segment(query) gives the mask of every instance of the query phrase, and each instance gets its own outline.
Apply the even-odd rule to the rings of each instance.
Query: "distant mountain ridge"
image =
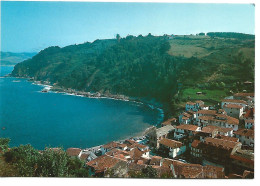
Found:
[[[25,60],[29,58],[31,58],[38,53],[35,52],[33,53],[25,52],[21,53],[5,52],[0,52],[0,65],[14,65]]]

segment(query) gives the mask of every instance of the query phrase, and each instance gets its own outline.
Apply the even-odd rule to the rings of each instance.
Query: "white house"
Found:
[[[245,120],[245,128],[248,129],[254,129],[254,119],[247,119],[249,120]]]
[[[165,138],[159,141],[160,146],[158,147],[163,150],[166,148],[169,149],[169,155],[172,159],[173,158],[184,153],[186,150],[186,146],[183,146],[183,144],[181,142]]]
[[[234,132],[235,137],[238,138],[239,138],[239,140],[243,145],[247,145],[253,147],[254,147],[254,130],[250,129],[239,129],[238,131]]]
[[[202,130],[201,129],[201,128],[195,125],[183,124],[184,125],[180,125],[176,127],[174,134],[174,138],[178,140],[188,136],[192,136],[194,132]]]
[[[224,99],[223,101],[222,99],[221,107],[224,108],[224,105],[233,104],[239,105],[243,107],[243,110],[245,110],[247,106],[248,105],[246,101],[242,100],[228,99]]]
[[[227,115],[238,119],[242,117],[243,111],[243,107],[242,105],[232,104],[225,104],[224,106],[223,104],[223,109],[226,111]]]

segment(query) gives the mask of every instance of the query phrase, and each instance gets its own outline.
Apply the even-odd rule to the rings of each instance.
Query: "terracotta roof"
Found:
[[[194,125],[183,124],[178,126],[175,128],[179,129],[192,131],[196,131],[198,128],[198,127]]]
[[[222,107],[229,108],[236,108],[240,109],[244,107],[243,106],[235,104],[227,104]]]
[[[82,155],[81,153],[80,159],[84,161],[88,158],[90,154],[87,154],[83,153]]]
[[[226,133],[234,130],[232,129],[234,128],[230,128],[218,127],[218,132]]]
[[[245,120],[245,123],[254,123],[254,119],[247,119],[249,120]]]
[[[244,116],[244,118],[254,118],[254,108],[250,109],[249,109]]]
[[[171,125],[173,123],[171,122],[176,122],[178,120],[176,118],[172,118],[170,119],[169,119],[163,122],[162,124],[165,125]]]
[[[209,115],[214,115],[218,112],[215,110],[200,110],[196,113],[200,114]]]
[[[235,132],[234,133],[234,134],[242,136],[250,137],[254,139],[254,130],[248,129],[240,129]]]
[[[218,147],[222,147],[226,149],[233,149],[237,144],[238,146],[239,142],[235,142],[221,139],[213,138],[207,137],[209,138],[205,138],[205,143],[208,144]]]
[[[70,156],[78,156],[80,154],[81,150],[82,149],[76,148],[68,148],[66,151],[66,153]]]
[[[248,159],[244,157],[236,155],[235,153],[234,155],[230,155],[230,158],[236,160],[247,163],[252,164],[254,164],[254,160]]]
[[[238,93],[234,94],[234,96],[241,97],[254,96],[254,93]]]
[[[182,143],[178,141],[173,140],[165,138],[161,140],[160,139],[159,143],[165,146],[172,148],[180,148],[182,145]]]
[[[183,120],[187,120],[190,119],[184,116],[182,118]]]
[[[185,104],[192,105],[196,105],[196,103],[192,102],[188,102]]]
[[[217,135],[216,138],[225,140],[230,141],[237,142],[240,140],[238,138],[232,137],[221,135]]]
[[[158,156],[153,156],[151,159],[150,163],[148,164],[153,165],[158,165],[159,166],[162,159],[162,157]]]
[[[212,125],[208,125],[208,126],[203,127],[201,131],[201,132],[206,133],[212,133],[218,129],[218,127]]]
[[[198,140],[194,140],[191,145],[191,147],[195,148],[199,147],[198,146],[201,142]]]
[[[138,149],[139,148],[135,148],[133,149],[130,151],[129,151],[131,159],[136,160],[141,158],[141,157],[145,152]]]
[[[181,165],[177,166],[174,166],[175,172],[175,174],[180,176],[180,175],[184,177],[185,178],[200,178],[202,176],[203,170],[203,166],[198,164],[190,164],[184,163],[184,164],[180,166]]]
[[[116,148],[118,145],[118,143],[117,143],[113,141],[114,142],[111,142],[102,146],[104,149],[109,149]]]
[[[203,172],[205,177],[203,178],[209,178],[207,177],[211,178],[213,177],[214,178],[223,178],[225,177],[224,168],[210,165],[205,165],[207,166],[203,166]],[[215,176],[212,176],[213,175]]]
[[[106,153],[106,155],[114,157],[116,157],[123,160],[127,160],[126,156],[130,156],[130,153],[128,151],[124,151],[119,149],[112,149],[112,150]]]
[[[232,118],[234,117],[227,116],[227,123],[230,124],[239,125],[239,120],[236,118]]]
[[[229,99],[223,99],[222,102],[227,102],[238,103],[247,104],[247,102],[243,100]]]
[[[95,172],[102,172],[108,168],[110,168],[114,166],[118,163],[118,162],[123,161],[117,158],[106,155],[103,155],[87,163],[86,164],[86,165],[91,167],[95,169]]]

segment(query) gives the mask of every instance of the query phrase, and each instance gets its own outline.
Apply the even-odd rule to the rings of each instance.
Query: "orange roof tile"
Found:
[[[221,139],[213,138],[207,137],[209,138],[205,138],[205,142],[206,144],[210,144],[217,147],[221,147],[222,146],[224,148],[229,149],[233,149],[234,147],[240,143],[241,142],[235,142]]]
[[[234,133],[234,134],[242,136],[246,136],[249,137],[254,138],[254,130],[250,129],[240,129],[235,132]]]
[[[235,104],[227,104],[222,107],[229,108],[235,108],[239,109],[243,108],[243,106]]]
[[[175,128],[179,129],[192,131],[196,131],[198,128],[198,127],[194,125],[183,124],[178,126]]]
[[[178,141],[173,140],[165,138],[163,138],[163,139],[159,141],[159,143],[165,146],[172,148],[180,148],[182,145],[182,143]]]
[[[66,153],[70,156],[78,156],[80,154],[81,150],[82,149],[76,148],[68,148],[66,151]]]
[[[229,99],[223,99],[222,102],[227,102],[238,103],[247,104],[247,102],[243,100]]]
[[[201,142],[198,140],[194,140],[191,145],[191,147],[195,148],[199,147],[198,146]]]

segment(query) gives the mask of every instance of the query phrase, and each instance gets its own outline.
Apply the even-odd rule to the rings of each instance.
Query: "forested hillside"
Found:
[[[132,36],[108,40],[97,40],[92,43],[86,43],[78,45],[73,45],[62,48],[58,47],[50,47],[40,52],[32,58],[16,65],[12,73],[13,76],[24,77],[33,77],[37,80],[49,81],[56,86],[67,88],[71,88],[83,91],[92,91],[104,93],[119,94],[140,98],[153,99],[165,104],[169,104],[173,110],[177,109],[184,101],[195,98],[197,91],[207,92],[207,94],[202,94],[200,99],[217,101],[233,92],[244,90],[252,91],[253,87],[245,87],[243,83],[247,81],[254,83],[254,56],[255,44],[254,36],[236,33],[211,33],[210,36],[175,36],[169,39],[168,35],[160,36],[153,36],[150,34],[145,37],[141,36],[136,37]],[[214,98],[213,93],[218,93]]]

